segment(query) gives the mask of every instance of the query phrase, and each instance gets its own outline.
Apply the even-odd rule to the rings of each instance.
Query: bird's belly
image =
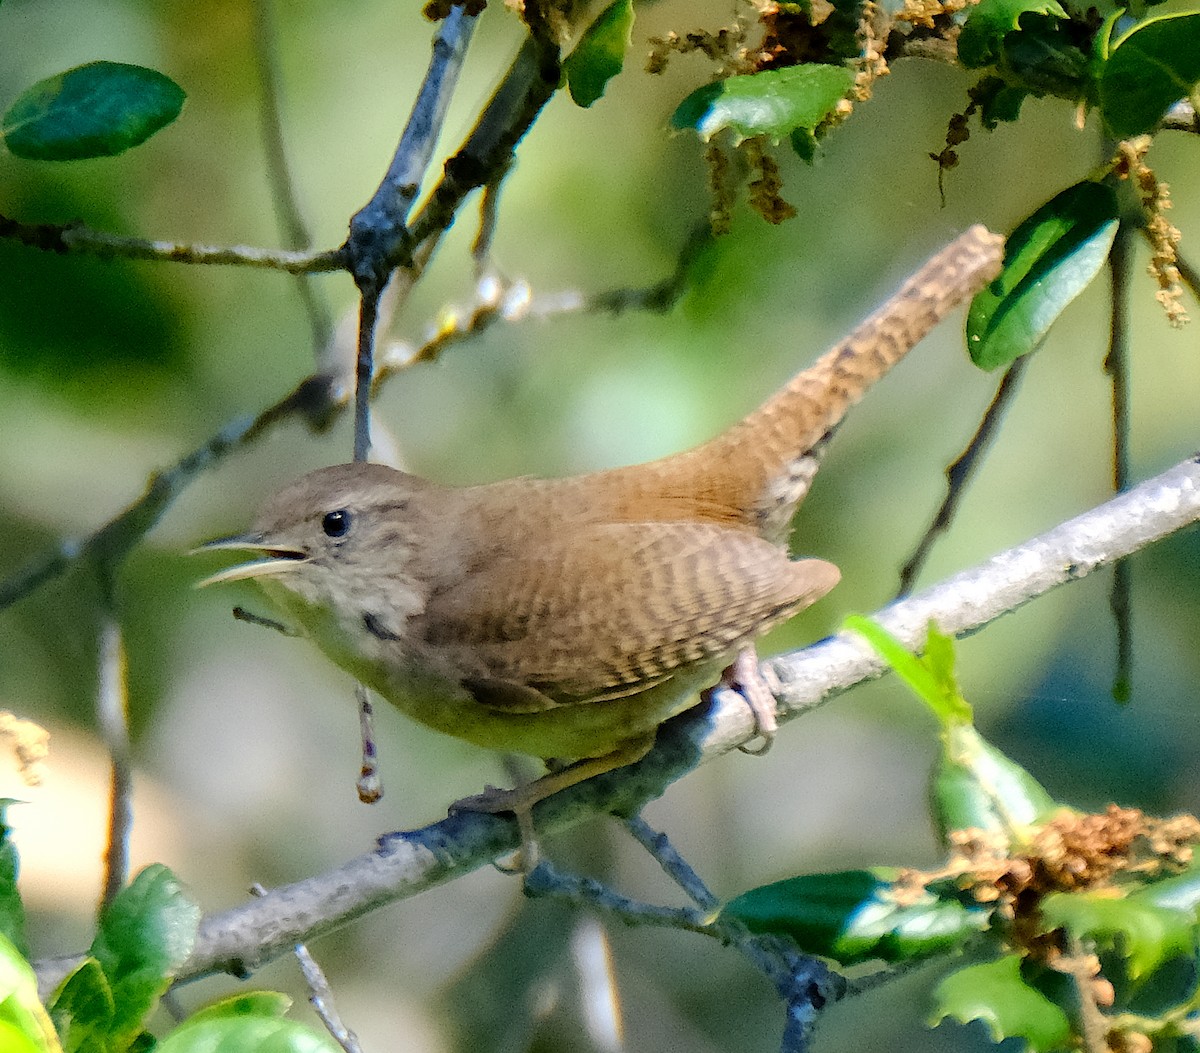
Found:
[[[436,730],[490,749],[523,753],[542,758],[577,759],[602,756],[655,730],[663,721],[696,705],[700,691],[716,682],[720,672],[720,665],[688,670],[647,690],[623,697],[568,703],[538,712],[506,712],[482,704],[457,682],[420,676],[401,677],[395,667],[362,678],[382,696],[413,719]]]

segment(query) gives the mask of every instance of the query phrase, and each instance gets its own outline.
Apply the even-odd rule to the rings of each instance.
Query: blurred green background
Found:
[[[499,326],[390,383],[376,409],[408,469],[450,483],[571,472],[656,457],[700,440],[741,416],[881,301],[917,263],[973,221],[1004,231],[1102,159],[1095,126],[1078,131],[1068,104],[1028,102],[1020,124],[972,136],[939,204],[935,164],[949,116],[966,104],[967,75],[936,63],[903,60],[809,167],[783,155],[785,191],[800,217],[775,229],[740,209],[732,233],[703,252],[686,295],[669,315],[582,315]],[[183,555],[200,540],[244,527],[261,496],[308,468],[350,458],[346,420],[320,438],[293,422],[198,480],[126,565],[119,581],[139,760],[135,863],[168,862],[209,911],[240,903],[249,884],[294,881],[370,848],[377,833],[436,820],[451,800],[507,778],[497,758],[383,712],[379,730],[387,797],[373,809],[356,803],[357,735],[351,683],[306,645],[232,621],[235,601],[262,608],[253,592],[191,590],[210,564]],[[291,280],[277,273],[49,256],[0,241],[0,579],[57,541],[91,531],[139,495],[147,479],[237,417],[255,413],[288,391],[312,369],[308,327]],[[52,166],[0,155],[0,212],[32,223],[80,220],[103,230],[188,241],[279,245],[260,139],[248,0],[8,0],[0,10],[0,107],[37,79],[99,57],[157,67],[189,92],[181,120],[120,158]],[[1104,573],[1054,593],[961,644],[962,681],[985,733],[1067,801],[1196,810],[1199,537],[1193,530],[1134,558],[1135,681],[1131,705],[1112,703],[1113,639]],[[652,283],[665,276],[708,203],[699,144],[666,128],[674,104],[710,74],[702,57],[676,58],[662,78],[640,71],[648,35],[724,24],[728,3],[669,0],[639,6],[631,65],[591,111],[556,96],[525,143],[503,194],[494,263],[541,294]],[[895,682],[858,690],[787,728],[767,759],[732,756],[684,779],[647,810],[722,897],[795,872],[881,863],[932,864],[938,853],[924,803],[934,728]],[[344,1015],[369,1050],[588,1050],[572,941],[581,919],[557,905],[522,902],[517,880],[487,869],[316,942]],[[880,607],[941,496],[943,468],[965,444],[997,383],[968,364],[958,318],[942,327],[849,417],[797,522],[796,549],[840,564],[843,585],[767,644],[779,651],[832,632],[847,613]],[[66,953],[84,945],[100,874],[107,772],[92,720],[97,587],[76,571],[0,613],[0,706],[44,722],[56,735],[46,786],[0,788],[32,803],[13,810],[38,954]],[[290,0],[277,4],[288,149],[317,247],[335,246],[381,177],[427,60],[430,29],[415,5],[373,0]],[[928,584],[1104,500],[1109,482],[1106,290],[1102,279],[1072,306],[1032,365],[993,452],[921,580]],[[693,935],[610,929],[629,1050],[772,1050],[784,1018],[768,984],[736,955]],[[1195,329],[1169,329],[1140,270],[1135,281],[1132,454],[1138,479],[1194,452],[1200,378]],[[825,1014],[818,1050],[985,1049],[975,1028],[921,1026],[934,967]],[[615,823],[600,821],[547,847],[560,864],[604,876],[632,895],[675,902],[675,894]],[[471,301],[474,209],[466,210],[392,332],[397,341],[420,342],[446,307]],[[517,22],[496,3],[483,15],[446,128],[445,151],[459,142],[520,40]],[[1175,187],[1173,219],[1187,235],[1200,228],[1191,139],[1160,135],[1149,161]],[[317,278],[338,317],[355,309],[348,277]],[[283,960],[254,978],[304,996],[294,965]],[[234,982],[210,979],[183,992],[187,1005],[213,998]]]

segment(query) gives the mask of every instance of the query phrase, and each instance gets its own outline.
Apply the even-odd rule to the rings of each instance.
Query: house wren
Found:
[[[755,638],[823,596],[840,579],[836,566],[818,559],[789,560],[785,542],[793,513],[809,487],[826,442],[848,409],[952,308],[998,274],[1003,252],[1003,239],[976,225],[931,259],[874,315],[740,423],[694,449],[652,462],[563,479],[521,478],[462,488],[446,487],[378,464],[354,463],[318,469],[268,500],[249,534],[212,542],[206,548],[248,550],[260,558],[215,574],[202,584],[253,578],[283,614],[335,662],[420,723],[483,746],[575,762],[521,788],[489,792],[462,804],[481,811],[523,811],[560,788],[639,759],[651,748],[659,724],[697,703],[698,692],[728,674],[753,706],[759,733],[768,741],[775,727],[775,701],[758,673]]]

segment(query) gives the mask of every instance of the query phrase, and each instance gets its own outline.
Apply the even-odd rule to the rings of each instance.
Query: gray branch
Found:
[[[418,830],[384,836],[376,850],[349,861],[330,872],[272,890],[265,897],[204,918],[193,955],[180,972],[181,980],[221,971],[244,972],[371,911],[474,870],[518,846],[519,835],[514,821],[495,816],[463,812]],[[1070,521],[879,612],[876,619],[909,646],[919,646],[932,619],[947,633],[964,636],[1051,590],[1136,551],[1200,519],[1200,460],[1194,457]],[[630,816],[697,765],[726,753],[754,736],[753,717],[738,695],[720,689],[711,700],[663,726],[655,750],[638,764],[597,777],[544,801],[534,812],[538,831],[549,836],[604,812]],[[882,661],[861,641],[841,633],[804,650],[775,658],[769,663],[783,684],[780,719],[786,721],[885,671]],[[44,962],[39,971],[44,983],[53,983],[69,962]]]

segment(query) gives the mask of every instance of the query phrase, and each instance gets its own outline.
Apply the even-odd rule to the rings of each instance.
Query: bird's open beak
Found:
[[[295,567],[298,562],[308,559],[308,552],[296,548],[271,544],[262,534],[248,534],[220,538],[207,542],[193,550],[191,554],[228,550],[251,552],[262,557],[218,572],[198,582],[195,587],[201,588],[212,584],[264,576],[284,572]]]

